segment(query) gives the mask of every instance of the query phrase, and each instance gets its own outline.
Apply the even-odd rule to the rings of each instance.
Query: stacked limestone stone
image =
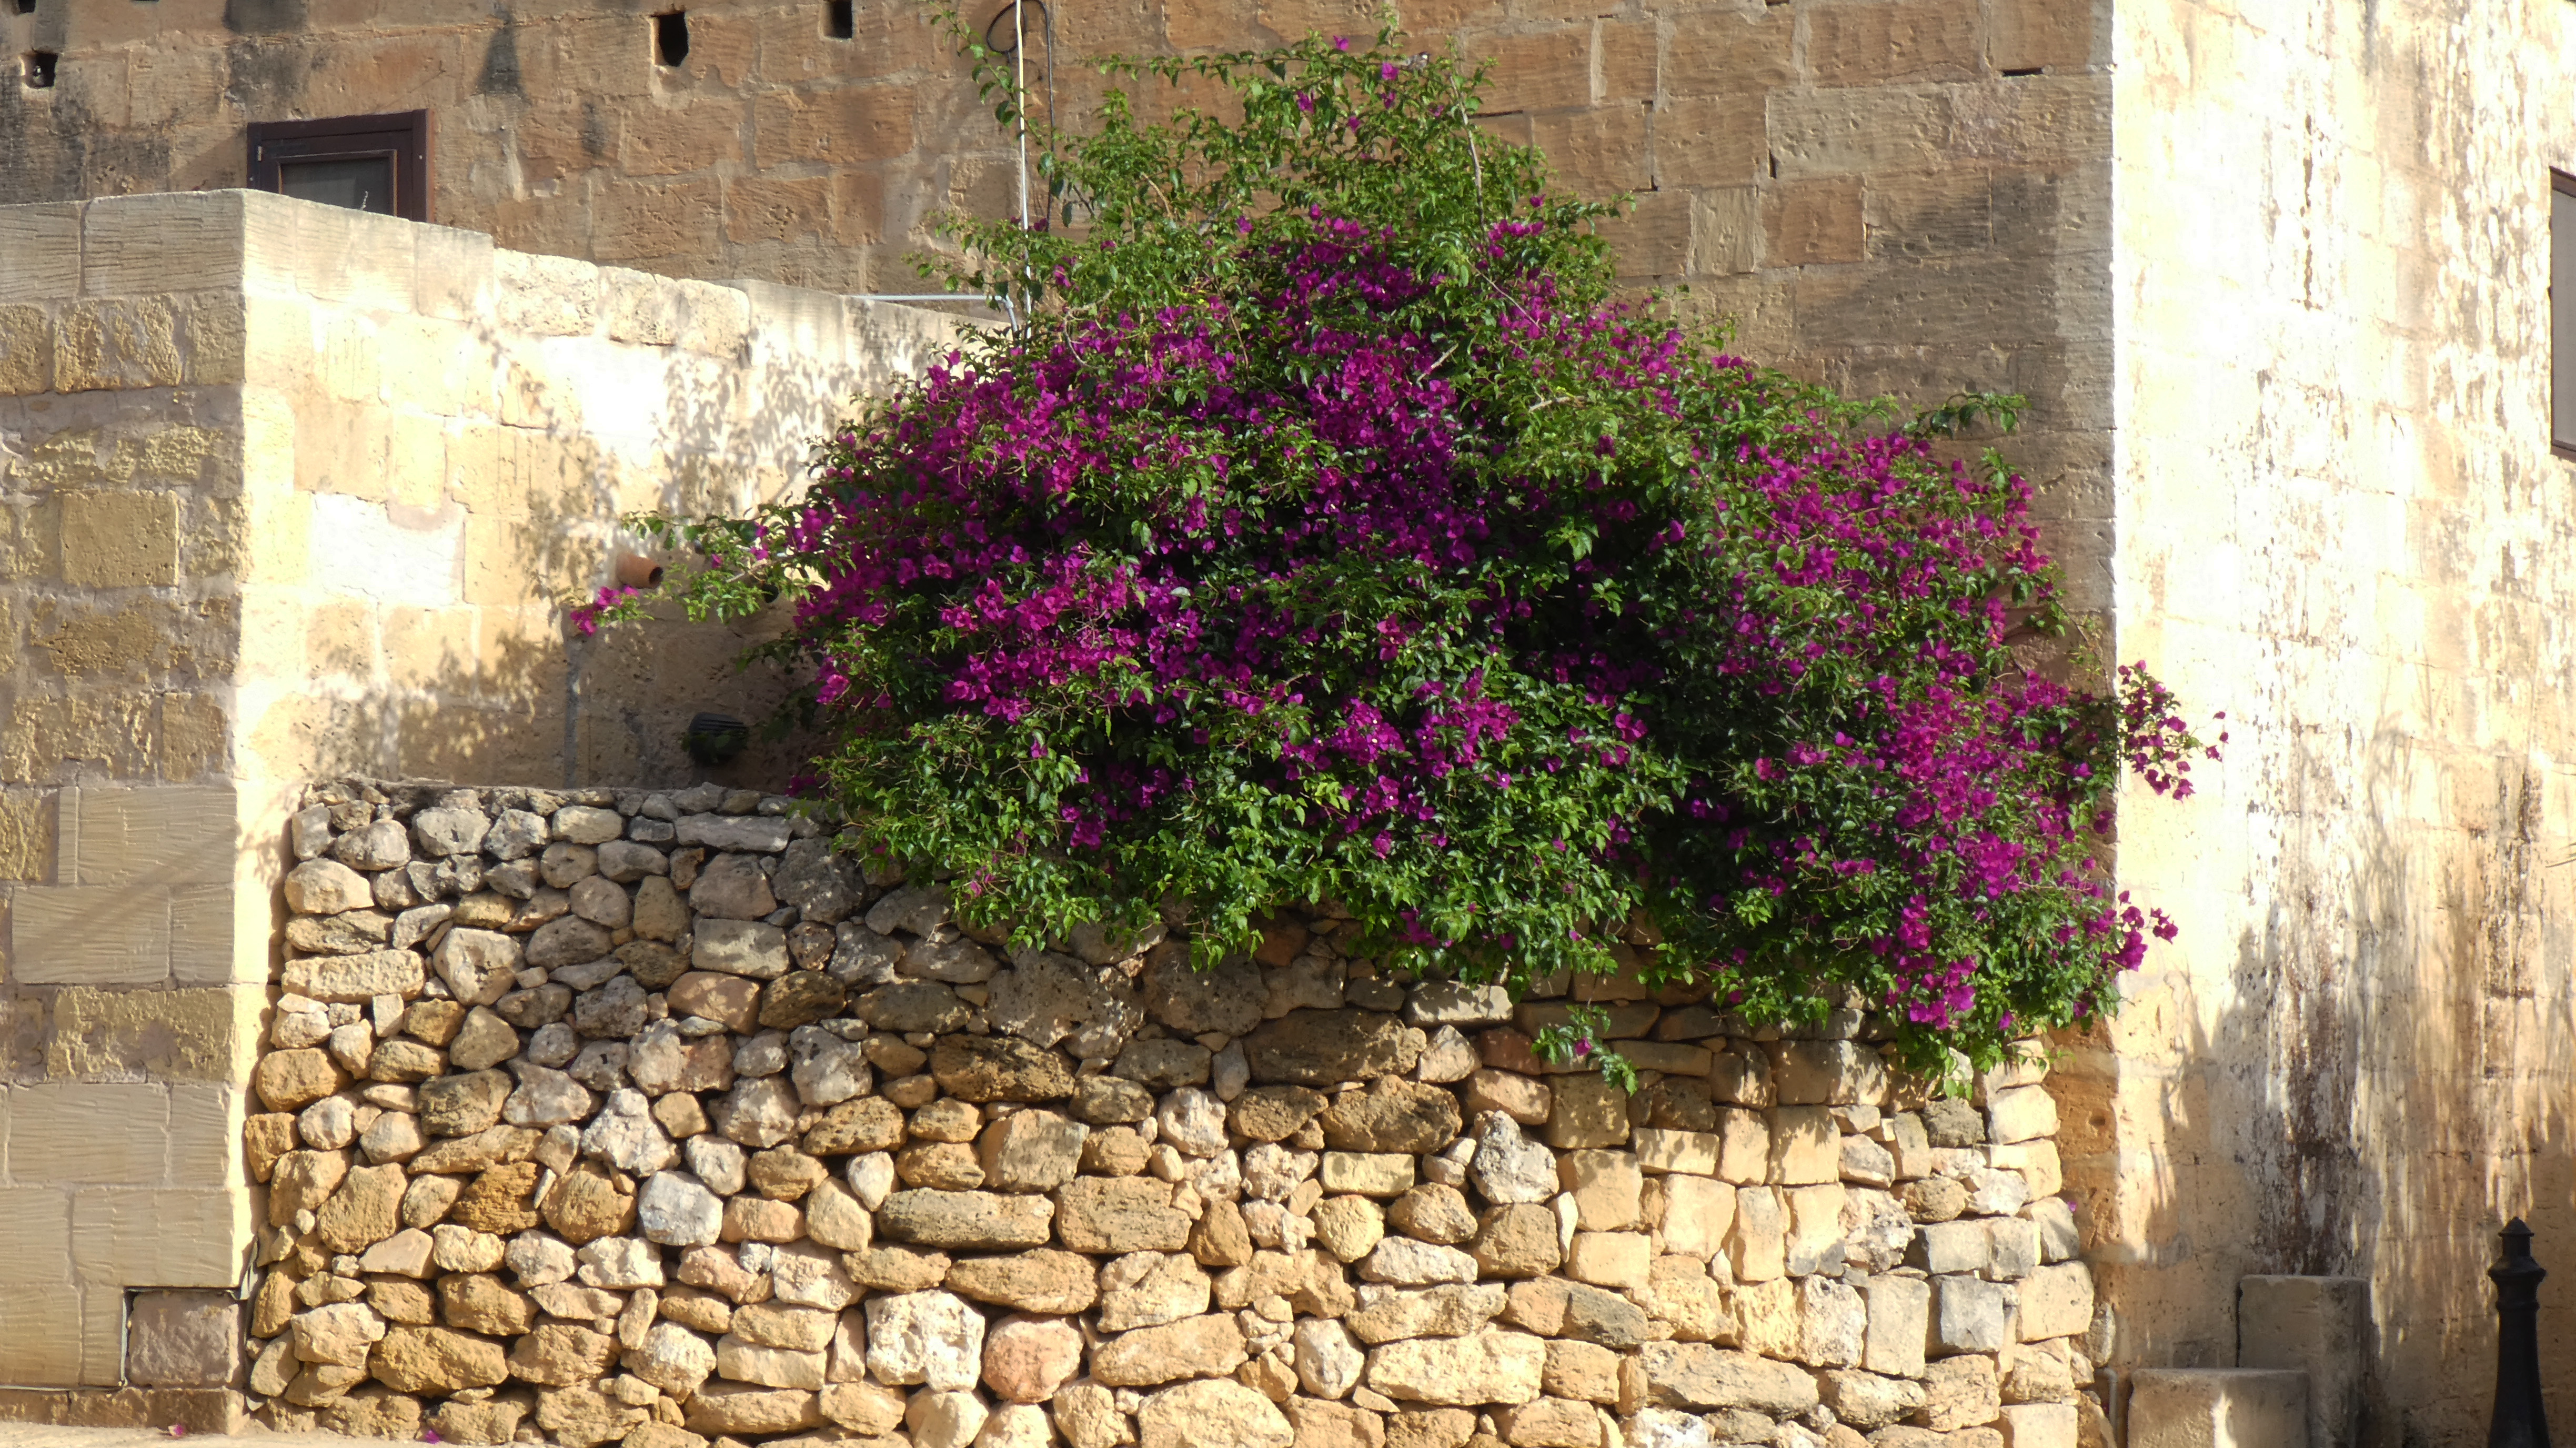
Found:
[[[940,891],[867,878],[781,800],[708,786],[666,794],[350,784],[318,789],[292,823],[287,958],[248,1133],[251,1170],[269,1191],[248,1381],[274,1423],[396,1436],[685,1448],[725,1439],[994,1448],[1080,1447],[1667,1448],[1715,1444],[2072,1445],[2093,1300],[2057,1179],[2053,1108],[2033,1073],[1987,1081],[1976,1101],[1928,1101],[1892,1079],[1856,1011],[1809,1039],[1768,1039],[1704,1005],[1609,982],[1595,990],[1643,1083],[1634,1097],[1532,1058],[1530,1037],[1566,1007],[1448,983],[1392,981],[1340,948],[1349,926],[1329,913],[1275,922],[1258,959],[1199,975],[1178,940],[1079,938],[1026,953],[953,924]]]

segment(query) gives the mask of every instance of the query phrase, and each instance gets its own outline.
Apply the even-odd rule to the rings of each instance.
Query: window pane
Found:
[[[290,197],[390,215],[394,210],[392,157],[366,157],[362,158],[280,162],[280,192]]]
[[[2551,292],[2552,396],[2551,402],[2553,440],[2563,445],[2576,446],[2576,196],[2553,188]]]

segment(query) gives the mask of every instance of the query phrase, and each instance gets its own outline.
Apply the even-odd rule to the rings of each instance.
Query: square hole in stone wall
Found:
[[[38,89],[52,88],[55,84],[59,57],[55,52],[35,51],[24,56],[24,81],[27,88]]]
[[[689,51],[689,35],[685,11],[672,11],[653,16],[655,59],[662,66],[678,66],[684,62]]]
[[[853,0],[829,0],[825,7],[824,33],[827,38],[846,40],[854,37],[855,29]]]

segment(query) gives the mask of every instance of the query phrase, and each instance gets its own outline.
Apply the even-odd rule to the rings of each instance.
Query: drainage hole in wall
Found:
[[[56,82],[56,73],[59,56],[54,52],[36,51],[27,54],[24,58],[24,78],[27,87],[37,89],[52,88]]]
[[[689,36],[685,11],[674,11],[653,16],[656,61],[663,66],[677,66],[685,62],[689,49]]]
[[[2001,75],[2006,78],[2023,78],[2041,75],[2044,71],[2044,67],[2028,67],[2026,68],[2008,68],[2001,71]]]
[[[824,31],[827,38],[847,40],[853,38],[855,30],[853,0],[827,0]]]

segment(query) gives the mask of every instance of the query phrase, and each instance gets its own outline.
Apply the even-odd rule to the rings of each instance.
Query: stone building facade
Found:
[[[2132,1371],[2249,1365],[2241,1283],[2282,1274],[2367,1281],[2360,1370],[2320,1441],[2466,1442],[2480,1421],[2491,1330],[2478,1271],[2503,1216],[2525,1214],[2549,1246],[2576,1237],[2571,1141],[2571,676],[2568,466],[2549,449],[2549,173],[2576,170],[2576,6],[2413,0],[2363,7],[2158,0],[1425,0],[1399,9],[1416,33],[1494,60],[1489,125],[1546,146],[1571,187],[1638,198],[1617,234],[1627,278],[1736,317],[1747,354],[1855,390],[1929,403],[1962,386],[2030,393],[2026,429],[2009,442],[2106,652],[2148,660],[2195,704],[2228,709],[2234,744],[2186,807],[2135,811],[2119,845],[2122,884],[2183,918],[2183,940],[2152,955],[2119,1020],[2062,1046],[2059,1145],[2104,1307],[2092,1343],[2114,1432]],[[166,1145],[101,1182],[10,1179],[71,1263],[47,1301],[94,1304],[37,1382],[119,1382],[123,1287],[193,1284],[81,1268],[81,1228],[140,1236],[104,1192],[219,1191],[247,1224],[254,1186],[214,1142],[240,1125],[283,921],[275,827],[310,781],[349,771],[547,785],[683,783],[669,737],[727,644],[682,632],[566,648],[546,600],[603,576],[616,508],[776,486],[841,389],[918,351],[870,338],[901,314],[822,299],[920,288],[900,261],[941,205],[1005,210],[1015,163],[921,8],[908,2],[344,5],[331,0],[39,0],[0,23],[0,354],[0,481],[11,529],[0,857],[12,877],[8,1118],[15,1141],[134,1088]],[[417,108],[433,115],[433,219],[492,240],[230,196],[80,200],[241,185],[249,124]],[[1193,51],[1369,27],[1373,10],[1330,0],[1069,0],[1053,18],[1058,102],[1078,115],[1103,51]],[[143,890],[167,908],[120,921],[114,980],[46,975],[102,941],[79,910]],[[330,571],[362,547],[457,581],[419,599]],[[208,241],[299,279],[269,290],[207,278]],[[189,1046],[131,1013],[138,990],[204,1017]],[[416,345],[473,349],[463,369],[419,365]],[[804,401],[783,414],[745,400],[772,381]],[[686,15],[684,56],[654,11]],[[620,435],[644,395],[657,422]]]

